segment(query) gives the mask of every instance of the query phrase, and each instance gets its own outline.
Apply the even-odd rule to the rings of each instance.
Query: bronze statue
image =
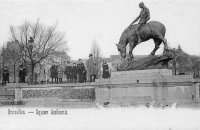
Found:
[[[154,40],[155,46],[155,47],[151,53],[151,55],[155,55],[155,53],[163,41],[165,50],[168,50],[167,40],[164,38],[166,31],[166,30],[165,26],[161,23],[157,21],[152,21],[142,26],[140,31],[139,31],[141,39],[141,42],[148,41],[146,40],[152,39]],[[129,54],[128,60],[129,59],[133,58],[132,52],[134,48],[138,45],[138,38],[136,33],[137,27],[138,29],[138,24],[134,24],[136,25],[132,25],[132,26],[125,29],[121,36],[118,44],[116,44],[118,49],[119,52],[120,50],[120,55],[124,58],[126,58],[126,47],[129,42],[130,47]]]
[[[152,21],[146,24],[146,22],[150,19],[150,15],[149,10],[144,4],[142,1],[139,5],[139,7],[143,10],[139,13],[141,14],[131,23],[129,27],[125,29],[121,36],[118,44],[116,44],[118,49],[119,52],[120,50],[120,55],[124,58],[126,58],[126,47],[129,42],[130,47],[128,60],[129,59],[133,58],[132,52],[135,47],[140,43],[146,41],[150,39],[153,39],[155,44],[155,47],[151,53],[151,55],[155,55],[155,53],[163,41],[165,50],[168,50],[167,40],[163,37],[165,37],[166,30],[165,26],[161,23],[157,21]],[[131,25],[134,23],[139,20],[139,23],[137,24]]]

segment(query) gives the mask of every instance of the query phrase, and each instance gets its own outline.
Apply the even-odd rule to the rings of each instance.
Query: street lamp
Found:
[[[34,40],[31,36],[30,39],[28,42],[29,45],[28,46],[29,50],[30,48],[29,52],[33,53],[32,52]]]
[[[33,37],[30,37],[30,40],[28,40],[28,49],[30,56],[31,57],[32,57],[32,53],[34,40]],[[30,81],[31,85],[34,81],[33,78],[34,73],[33,70],[32,62],[34,61],[31,61],[31,68]]]

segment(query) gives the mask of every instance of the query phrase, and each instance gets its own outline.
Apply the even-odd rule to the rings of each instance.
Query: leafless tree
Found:
[[[97,73],[98,71],[98,75],[99,73],[101,69],[100,70],[101,66],[102,58],[100,46],[99,48],[98,44],[96,40],[93,40],[91,44],[90,53],[93,54],[94,60],[95,61],[98,68]]]
[[[9,41],[8,43],[7,41],[7,45],[5,49],[5,64],[9,69],[9,71],[12,75],[13,73],[13,77],[15,83],[16,81],[16,74],[18,70],[18,67],[21,63],[21,58],[19,45],[17,44],[13,41]]]
[[[93,56],[94,58],[101,57],[101,51],[99,46],[98,45],[96,40],[93,40],[91,46],[90,53],[94,55]]]
[[[28,64],[30,66],[31,70],[30,82],[33,83],[34,71],[35,66],[43,61],[44,59],[58,51],[64,51],[68,50],[66,45],[67,41],[65,39],[65,34],[58,31],[56,31],[57,25],[50,26],[46,26],[42,24],[38,20],[37,22],[32,24],[26,21],[20,26],[10,26],[10,33],[12,40],[16,41],[20,48],[20,51],[21,57],[24,63]]]

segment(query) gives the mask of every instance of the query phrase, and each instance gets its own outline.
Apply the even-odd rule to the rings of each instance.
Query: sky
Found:
[[[17,26],[22,24],[25,20],[35,23],[39,18],[41,23],[51,26],[52,25],[58,24],[57,30],[66,33],[66,38],[69,49],[68,53],[74,61],[80,58],[88,58],[92,41],[96,41],[100,47],[103,58],[118,54],[117,48],[115,44],[118,43],[120,37],[124,29],[139,15],[140,9],[138,6],[140,0],[64,0],[0,0],[0,45],[9,40],[9,25]],[[169,47],[173,48],[177,48],[180,43],[183,50],[189,54],[194,55],[200,55],[200,0],[177,0],[179,1],[171,0],[142,0],[149,9],[151,17],[150,20],[154,20],[159,21],[166,26],[166,38],[168,41]],[[154,49],[154,44],[152,40],[139,44],[133,51],[133,55],[148,55]],[[156,54],[161,54],[163,50],[163,46],[162,44]]]

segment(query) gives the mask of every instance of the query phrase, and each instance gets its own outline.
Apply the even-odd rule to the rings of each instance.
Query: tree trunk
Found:
[[[176,75],[176,61],[175,63],[174,58],[172,62],[173,70],[173,74]]]
[[[15,58],[15,53],[13,49],[12,54],[13,65],[13,69],[14,79],[14,84],[16,81],[15,77],[16,79],[15,72],[15,63],[16,65]]]
[[[197,77],[195,75],[195,70],[193,70],[193,78]]]
[[[16,76],[15,69],[15,65],[16,63],[14,61],[14,84],[16,81]]]
[[[177,71],[176,73],[177,70],[176,65],[175,63],[174,70],[174,75],[176,75]]]
[[[31,73],[30,80],[30,84],[34,84],[34,68],[35,66],[32,62],[31,64]]]

